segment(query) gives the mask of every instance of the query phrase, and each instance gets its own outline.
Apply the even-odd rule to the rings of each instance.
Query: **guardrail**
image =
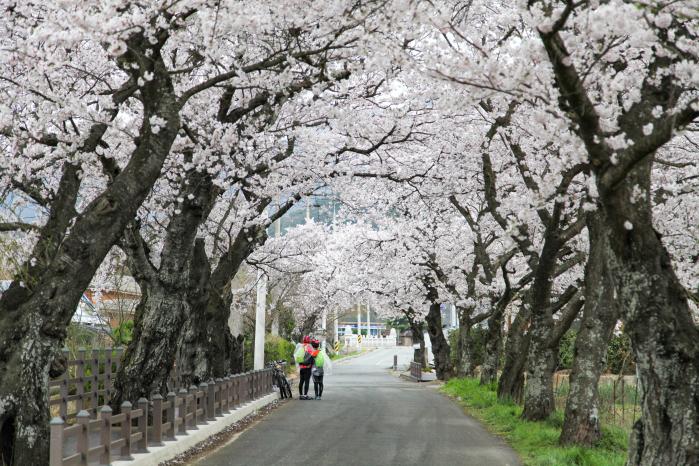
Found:
[[[187,434],[187,430],[197,429],[197,424],[204,424],[235,409],[244,404],[272,392],[272,369],[264,369],[227,377],[185,389],[180,389],[178,393],[170,392],[165,399],[157,393],[149,400],[142,398],[137,401],[135,410],[129,401],[122,403],[120,414],[113,415],[110,406],[103,405],[96,420],[86,408],[77,412],[75,425],[68,425],[62,417],[54,417],[51,422],[50,447],[50,466],[86,466],[96,461],[101,465],[110,465],[113,459],[130,460],[132,453],[147,451],[148,446],[162,445],[164,441],[176,440],[175,435]]]
[[[410,375],[415,378],[418,382],[422,381],[422,364],[418,362],[412,361],[410,363]]]

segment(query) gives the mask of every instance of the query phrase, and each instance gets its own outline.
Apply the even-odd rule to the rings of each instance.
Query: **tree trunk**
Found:
[[[181,328],[188,310],[185,293],[182,289],[165,288],[159,284],[151,284],[144,294],[135,314],[133,337],[127,348],[114,382],[114,390],[111,401],[112,409],[117,410],[123,401],[129,401],[133,403],[141,397],[150,398],[151,394],[158,393],[164,396],[175,388],[168,385],[176,355],[178,336],[177,329]]]
[[[527,420],[542,420],[548,418],[555,409],[555,402],[553,388],[553,373],[557,364],[558,351],[557,346],[552,344],[554,325],[550,298],[557,255],[562,245],[558,238],[557,228],[551,226],[557,223],[552,220],[545,233],[544,243],[538,264],[534,273],[534,281],[528,296],[528,306],[531,310],[531,323],[529,331],[529,350],[526,367],[527,375],[524,391],[524,409],[521,417]]]
[[[480,385],[488,385],[496,381],[497,377],[502,349],[502,330],[505,311],[510,302],[512,294],[508,282],[508,286],[503,294],[497,302],[493,311],[488,320],[488,328],[486,338],[484,360],[482,366],[480,380]]]
[[[505,360],[501,376],[498,382],[498,390],[497,388],[498,399],[505,401],[514,401],[520,404],[523,398],[524,382],[524,369],[529,347],[529,333],[526,332],[529,321],[529,309],[524,305],[519,311],[508,333],[505,350]]]
[[[440,380],[448,380],[453,374],[453,369],[450,356],[450,348],[448,342],[444,336],[442,326],[441,312],[439,303],[431,303],[429,311],[426,317],[426,321],[428,325],[428,332],[432,347],[437,378]]]
[[[549,417],[555,409],[555,402],[553,388],[553,373],[557,364],[557,347],[550,346],[552,327],[534,318],[529,333],[529,353],[527,357],[526,368],[527,376],[524,391],[524,407],[522,418],[528,420],[543,420]]]
[[[23,268],[25,276],[16,278],[0,299],[0,385],[0,431],[3,435],[1,457],[14,466],[30,466],[48,464],[49,425],[48,380],[52,360],[63,344],[67,328],[84,291],[106,255],[122,234],[127,224],[131,221],[159,175],[180,126],[179,109],[168,73],[157,52],[150,61],[155,78],[142,87],[144,117],[138,141],[128,164],[112,181],[105,191],[91,202],[79,215],[62,219],[71,221],[70,234],[58,230],[47,232],[50,237],[61,240],[52,255],[34,257],[38,264],[27,263]],[[80,150],[85,153],[93,153],[108,125],[100,123],[95,125]],[[167,121],[157,134],[152,133],[148,121],[155,114]],[[130,50],[142,50],[143,35],[128,40]],[[43,229],[37,244],[46,243]],[[53,201],[58,203],[63,193],[59,192]],[[50,208],[52,218],[56,207],[54,202]],[[74,202],[69,207],[74,212]]]
[[[618,318],[618,314],[614,299],[613,279],[605,265],[604,254],[609,250],[600,213],[588,214],[587,223],[589,242],[589,253],[585,273],[585,302],[580,330],[576,338],[572,370],[570,376],[570,390],[567,399],[564,422],[560,439],[561,444],[576,444],[584,446],[592,446],[600,440],[601,434],[598,400],[598,386],[599,378],[606,365],[606,356],[608,345]]]
[[[427,357],[425,344],[423,322],[416,322],[409,318],[409,322],[413,336],[413,344],[418,343],[420,348],[414,348],[413,361],[421,363],[423,368],[427,368]]]
[[[196,237],[199,226],[207,219],[218,193],[209,176],[192,170],[183,182],[180,193],[184,200],[179,212],[170,219],[160,257],[160,266],[157,270],[149,261],[147,247],[135,225],[124,233],[123,247],[129,258],[129,264],[136,279],[141,287],[142,299],[136,314],[133,337],[127,348],[120,368],[115,377],[114,390],[110,404],[117,413],[123,400],[134,403],[141,397],[147,397],[156,392],[164,396],[176,387],[168,385],[176,358],[183,327],[195,307],[201,306],[210,274],[203,239]]]
[[[187,321],[179,349],[183,379],[195,383],[226,376],[243,370],[243,339],[234,337],[231,333],[228,324],[232,299],[230,289],[230,283],[244,261],[257,247],[265,242],[267,237],[264,225],[247,231],[240,230],[228,251],[220,258],[215,270],[211,273],[206,285],[200,287],[203,294],[199,297],[191,318]],[[194,261],[206,261],[205,256]]]
[[[699,354],[699,330],[693,320],[688,304],[686,291],[677,279],[673,269],[670,256],[653,227],[650,194],[651,156],[638,163],[624,180],[608,190],[600,189],[605,230],[609,233],[609,246],[604,256],[616,283],[616,289],[626,330],[630,337],[639,375],[642,418],[635,424],[630,442],[629,465],[681,465],[699,464]]]
[[[473,377],[475,368],[475,364],[473,356],[473,341],[471,333],[472,327],[471,318],[470,314],[473,309],[467,308],[462,311],[459,319],[459,323],[457,345],[457,355],[456,368],[457,376],[462,377]]]

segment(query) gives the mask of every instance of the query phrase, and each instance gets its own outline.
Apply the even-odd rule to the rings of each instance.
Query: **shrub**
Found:
[[[470,330],[472,345],[472,353],[474,362],[474,366],[482,365],[485,354],[485,344],[487,336],[487,327],[475,326]],[[453,364],[457,364],[459,356],[458,353],[458,341],[460,333],[460,329],[455,329],[449,333],[448,341],[449,340],[451,360]]]
[[[609,343],[607,353],[607,371],[616,374],[623,372],[625,374],[635,374],[635,361],[629,336],[624,333],[617,335],[613,335]]]
[[[271,361],[280,360],[288,361],[290,366],[293,366],[293,353],[295,348],[295,344],[279,336],[274,336],[268,333],[265,338],[265,364]],[[253,369],[254,365],[254,351],[253,338],[246,338],[244,342],[244,370],[248,371]]]
[[[265,339],[265,363],[277,360],[284,360],[290,363],[293,362],[293,356],[295,345],[291,342],[281,337],[268,334]]]
[[[119,325],[119,326],[112,330],[112,337],[114,340],[114,346],[126,346],[131,342],[133,334],[134,322],[131,320],[127,320]]]
[[[558,369],[571,369],[574,356],[574,346],[577,335],[577,330],[569,329],[560,340],[558,358]]]

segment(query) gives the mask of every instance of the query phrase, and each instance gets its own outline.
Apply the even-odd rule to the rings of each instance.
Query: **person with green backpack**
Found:
[[[301,344],[297,345],[294,355],[294,358],[299,368],[299,400],[309,400],[310,398],[307,394],[309,389],[311,374],[315,356],[317,355],[319,350],[315,349],[311,346],[311,338],[308,336],[304,336]]]
[[[323,381],[324,375],[330,368],[331,363],[330,359],[324,351],[318,347],[321,345],[318,339],[311,340],[311,345],[317,352],[314,358],[314,362],[312,370],[313,382],[314,384],[315,400],[321,400],[323,392],[324,385]]]

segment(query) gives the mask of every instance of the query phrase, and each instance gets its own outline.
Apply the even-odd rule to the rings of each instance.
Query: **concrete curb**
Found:
[[[408,381],[418,383],[422,381],[417,380],[417,378],[409,374],[404,373],[400,373],[399,376],[402,379]]]
[[[227,427],[279,398],[278,392],[274,392],[263,397],[248,403],[226,415],[215,419],[207,424],[198,425],[196,430],[189,430],[187,435],[177,435],[175,441],[166,441],[163,446],[151,446],[148,453],[138,453],[132,454],[134,460],[121,460],[111,462],[112,466],[153,466],[172,459]]]

